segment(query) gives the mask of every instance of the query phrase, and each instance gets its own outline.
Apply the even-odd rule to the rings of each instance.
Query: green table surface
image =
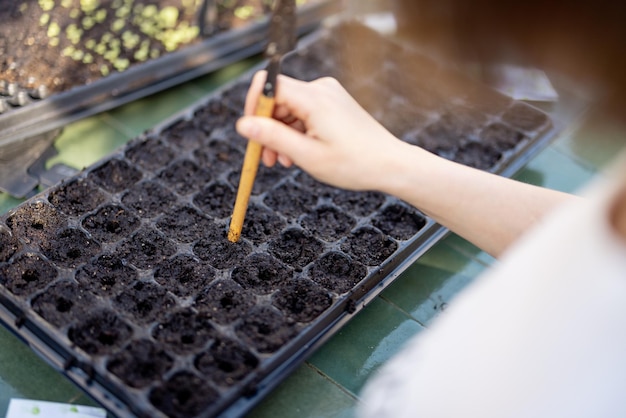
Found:
[[[450,234],[436,244],[415,262],[386,289],[328,340],[249,413],[249,417],[351,417],[361,399],[359,393],[369,376],[399,350],[406,341],[426,328],[447,305],[454,303],[455,295],[497,261],[455,234]],[[48,161],[48,167],[59,162],[78,169],[89,165],[121,146],[140,133],[204,97],[216,88],[251,68],[259,59],[253,58],[152,96],[68,125],[55,143],[58,154]],[[603,168],[621,146],[622,131],[596,117],[581,119],[575,100],[564,95],[561,101],[545,108],[557,119],[563,122],[563,131],[515,176],[519,180],[572,193]],[[96,403],[40,358],[16,337],[0,326],[0,416],[4,416],[11,398],[24,398],[92,405]],[[0,213],[4,213],[21,201],[0,193]]]

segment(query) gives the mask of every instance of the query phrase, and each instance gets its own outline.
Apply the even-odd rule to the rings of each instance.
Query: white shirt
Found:
[[[527,418],[626,417],[626,242],[615,234],[608,221],[608,211],[620,184],[626,186],[626,169],[610,181],[596,180],[579,203],[559,208],[513,246],[498,263],[462,292],[430,328],[416,336],[405,349],[381,368],[365,387],[359,412],[362,418],[402,417]]]

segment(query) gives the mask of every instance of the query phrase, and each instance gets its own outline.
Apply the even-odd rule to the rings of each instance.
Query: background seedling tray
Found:
[[[265,16],[240,27],[214,34],[191,44],[181,46],[178,50],[135,64],[121,72],[115,72],[87,84],[76,86],[66,91],[51,94],[43,99],[29,99],[25,105],[6,112],[0,112],[0,190],[4,190],[17,197],[24,197],[36,186],[37,181],[29,176],[26,170],[47,148],[61,128],[69,123],[113,108],[174,86],[219,69],[245,58],[261,53],[266,45],[269,16]],[[299,35],[310,32],[326,17],[339,11],[338,5],[328,0],[311,0],[297,9]],[[5,99],[2,86],[7,84],[0,80],[0,99]],[[31,31],[35,28],[23,28]]]
[[[0,219],[0,320],[35,351],[117,416],[180,417],[240,416],[250,409],[349,319],[448,231],[395,197],[370,192],[350,192],[323,185],[296,168],[260,168],[243,229],[243,238],[235,245],[225,239],[246,143],[234,130],[234,123],[241,112],[251,73],[131,141],[128,145],[59,185],[31,198]],[[341,21],[314,33],[285,59],[284,71],[304,79],[330,74],[338,77],[363,104],[398,136],[455,160],[508,176],[549,141],[556,128],[544,113],[494,92],[417,53],[412,47],[396,43],[358,24]]]

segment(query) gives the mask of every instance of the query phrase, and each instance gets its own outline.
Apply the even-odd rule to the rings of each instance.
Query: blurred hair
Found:
[[[626,117],[626,34],[626,2],[618,0],[606,0],[586,1],[580,0],[560,1],[519,0],[515,1],[487,0],[392,0],[401,34],[431,46],[455,58],[470,59],[483,62],[504,61],[536,66],[568,75],[577,80],[600,88],[608,104],[620,110],[622,117]]]

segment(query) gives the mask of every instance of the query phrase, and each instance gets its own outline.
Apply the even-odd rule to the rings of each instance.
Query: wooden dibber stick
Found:
[[[280,71],[281,58],[296,45],[295,0],[277,0],[269,28],[269,42],[266,49],[266,55],[270,58],[267,67],[267,75],[262,94],[258,100],[254,115],[268,117],[272,117],[274,109],[277,78]],[[234,243],[238,241],[241,235],[244,220],[261,156],[262,146],[251,137],[247,146],[235,203],[228,233],[228,240]]]

